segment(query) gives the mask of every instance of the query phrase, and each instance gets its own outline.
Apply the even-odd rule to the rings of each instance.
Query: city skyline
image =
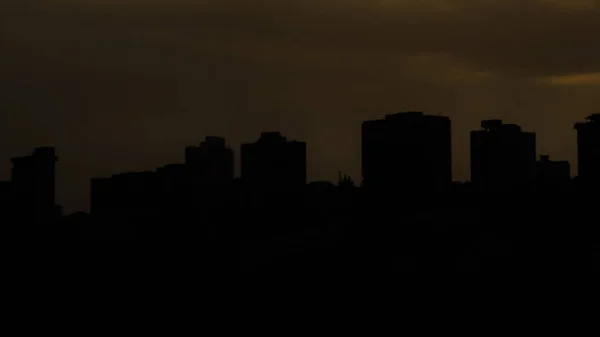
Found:
[[[477,129],[481,120],[497,118],[537,133],[538,153],[570,162],[573,175],[577,171],[576,134],[572,124],[599,110],[600,49],[596,41],[600,31],[599,1],[505,1],[499,2],[451,1],[302,1],[175,1],[157,0],[87,1],[46,0],[42,2],[3,1],[0,8],[2,54],[0,58],[0,134],[7,140],[0,143],[0,158],[16,157],[40,145],[55,145],[61,157],[57,167],[57,201],[70,210],[87,209],[90,177],[153,169],[166,163],[183,161],[183,147],[199,143],[205,135],[223,135],[234,149],[263,131],[277,130],[291,138],[308,142],[308,180],[336,180],[338,170],[360,178],[360,123],[400,110],[421,110],[431,115],[444,114],[453,120],[453,171],[455,180],[469,180],[469,131]],[[10,162],[0,165],[0,181],[10,177]]]
[[[593,114],[573,125],[578,137],[577,152],[579,156],[575,164],[584,163],[584,174],[572,169],[573,163],[537,151],[536,133],[523,130],[520,125],[504,123],[501,119],[482,120],[479,128],[470,132],[471,176],[466,180],[457,180],[452,177],[451,119],[445,116],[435,116],[416,111],[385,114],[383,118],[362,122],[362,160],[360,177],[352,177],[338,169],[338,180],[343,176],[358,182],[360,186],[402,190],[415,195],[448,190],[451,182],[466,182],[486,188],[495,188],[505,186],[524,186],[531,183],[564,184],[573,177],[584,177],[584,184],[593,183],[598,179],[599,158],[597,145],[599,140],[600,114]],[[89,211],[93,208],[96,191],[108,191],[105,185],[116,179],[137,178],[142,189],[146,180],[155,175],[172,177],[169,185],[226,186],[236,180],[255,186],[270,186],[279,190],[291,192],[309,183],[325,181],[307,179],[307,142],[289,139],[279,131],[263,131],[255,142],[243,142],[237,151],[231,148],[224,137],[207,135],[198,145],[186,145],[182,162],[165,163],[152,169],[113,173],[103,177],[89,177],[90,195],[86,209],[77,211]],[[40,186],[52,186],[43,193],[45,199],[68,213],[75,212],[55,201],[56,189],[55,167],[59,161],[55,147],[36,147],[30,156],[12,158],[12,186],[19,186],[24,198],[33,198],[28,203],[36,204],[37,193],[32,184],[38,176],[44,177]],[[234,173],[236,166],[241,170],[239,174]],[[44,167],[51,167],[51,171],[45,171]],[[3,185],[3,193],[9,189]],[[240,160],[235,159],[238,152]]]

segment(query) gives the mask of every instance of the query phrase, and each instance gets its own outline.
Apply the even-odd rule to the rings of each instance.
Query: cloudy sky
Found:
[[[10,157],[27,154],[36,145],[55,145],[59,151],[58,200],[69,210],[88,209],[89,177],[145,169],[183,160],[183,147],[198,143],[207,135],[223,135],[237,151],[241,142],[256,140],[261,131],[280,130],[288,137],[309,142],[308,172],[310,180],[335,180],[338,169],[360,178],[360,121],[404,110],[418,110],[452,117],[454,138],[454,179],[469,179],[468,134],[484,118],[501,118],[538,133],[538,152],[571,161],[576,172],[574,122],[600,110],[600,1],[585,0],[159,0],[1,0],[0,5],[0,141],[0,179],[9,179]]]

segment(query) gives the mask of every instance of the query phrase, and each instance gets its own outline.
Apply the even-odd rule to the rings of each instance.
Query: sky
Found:
[[[302,0],[1,0],[0,11],[0,180],[10,180],[10,157],[29,154],[35,146],[56,146],[60,160],[57,167],[57,201],[68,211],[89,209],[89,179],[130,171],[150,170],[169,163],[183,162],[184,146],[198,144],[208,135],[224,136],[239,156],[239,143],[255,141],[262,131],[278,130],[291,139],[308,141],[308,180],[335,180],[340,170],[360,181],[360,122],[407,110],[450,116],[453,124],[453,168],[455,180],[469,180],[469,131],[478,128],[481,119],[500,118],[537,133],[538,154],[550,154],[552,159],[569,160],[576,174],[576,145],[573,124],[600,109],[600,0]]]

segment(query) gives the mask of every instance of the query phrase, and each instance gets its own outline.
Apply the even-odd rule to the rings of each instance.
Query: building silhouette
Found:
[[[156,169],[156,186],[159,195],[157,197],[159,201],[165,208],[172,209],[180,209],[192,206],[191,205],[192,197],[192,188],[190,168],[187,164],[170,164]]]
[[[548,155],[541,155],[540,160],[536,162],[536,181],[540,186],[549,185],[563,185],[568,184],[571,180],[571,174],[570,165],[568,161],[552,161]]]
[[[241,177],[245,186],[254,189],[287,189],[296,190],[305,186],[307,179],[306,173],[307,151],[305,142],[295,141],[290,141],[279,132],[263,132],[258,140],[253,143],[246,143],[241,145]]]
[[[90,183],[90,213],[94,215],[106,215],[112,209],[114,204],[113,199],[114,191],[113,193],[112,178],[91,178]]]
[[[471,131],[471,180],[477,187],[495,188],[523,187],[534,182],[535,177],[536,155],[536,135],[532,132],[523,132],[520,126],[513,124],[503,124],[502,120],[483,120],[481,124],[482,130]]]
[[[449,117],[425,115],[421,112],[405,112],[385,116],[385,119],[366,121],[362,123],[362,170],[364,186],[371,188],[380,188],[389,186],[414,190],[428,191],[432,188],[447,188],[451,185],[452,179],[451,121]]]
[[[227,184],[232,183],[234,176],[234,151],[226,146],[226,139],[219,137],[209,136],[198,146],[190,146],[185,149],[185,163],[188,167],[193,182],[199,184]]]
[[[3,201],[7,201],[11,198],[12,194],[12,182],[8,181],[0,181],[0,200]]]
[[[264,132],[256,143],[242,144],[242,178],[232,179],[232,154],[222,138],[209,137],[198,147],[187,147],[185,163],[167,164],[153,171],[123,173],[91,180],[91,214],[79,212],[64,216],[55,208],[54,189],[55,152],[53,148],[37,148],[31,156],[13,159],[13,181],[0,182],[0,232],[6,238],[109,240],[150,240],[155,241],[186,240],[165,261],[185,267],[200,255],[208,253],[203,269],[219,272],[237,269],[243,272],[288,271],[319,274],[360,270],[368,274],[379,271],[527,271],[597,269],[600,265],[597,220],[597,185],[590,183],[595,177],[593,168],[585,179],[571,179],[569,163],[543,155],[536,161],[535,134],[497,120],[482,121],[482,129],[471,133],[472,168],[473,182],[450,183],[450,120],[444,117],[426,116],[421,113],[402,113],[363,123],[363,169],[366,187],[392,186],[392,190],[357,187],[350,177],[339,172],[338,183],[323,181],[306,184],[306,144],[288,140],[278,132]],[[582,140],[583,163],[594,164],[595,116],[576,127]],[[530,186],[531,190],[502,190],[520,184]],[[447,193],[431,193],[433,188],[450,185]],[[498,188],[491,193],[477,186]],[[402,199],[392,197],[396,190]]]
[[[600,114],[592,114],[586,118],[585,122],[576,123],[574,127],[577,131],[577,146],[578,168],[578,178],[584,181],[598,183],[600,180]]]
[[[15,202],[19,211],[23,214],[37,217],[39,219],[45,219],[57,215],[58,208],[55,202],[55,169],[58,158],[53,147],[41,147],[35,149],[32,155],[21,157],[12,158],[12,190]]]
[[[0,181],[0,213],[1,211],[0,218],[12,209],[13,196],[12,185],[11,181]]]
[[[151,212],[156,211],[159,204],[158,197],[161,191],[159,190],[157,177],[155,172],[147,171],[145,172],[134,172],[118,174],[114,175],[109,178],[93,178],[91,181],[91,213],[103,216],[137,217],[150,215]]]

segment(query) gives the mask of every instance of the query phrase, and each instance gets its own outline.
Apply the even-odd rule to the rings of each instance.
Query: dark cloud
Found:
[[[0,147],[3,158],[21,154],[37,144],[56,144],[61,154],[60,199],[70,207],[86,205],[87,178],[125,170],[146,169],[181,158],[182,147],[212,133],[227,136],[236,150],[240,142],[253,140],[261,130],[280,129],[291,137],[310,141],[309,171],[312,179],[332,179],[339,169],[359,174],[359,121],[403,109],[418,109],[452,116],[455,127],[455,175],[458,180],[468,178],[468,130],[476,127],[481,118],[502,117],[538,131],[541,151],[574,160],[573,122],[592,112],[599,102],[597,74],[600,70],[600,15],[598,1],[505,0],[501,1],[373,1],[363,0],[255,1],[247,0],[167,1],[147,0],[29,1],[19,0],[0,3],[0,132],[6,140]]]
[[[355,53],[388,58],[423,52],[448,54],[479,69],[494,70],[522,75],[550,75],[599,71],[600,49],[594,41],[600,30],[600,8],[595,1],[585,1],[587,7],[572,6],[578,1],[541,1],[537,0],[475,1],[456,0],[444,1],[289,1],[129,1],[94,1],[88,2],[54,1],[60,5],[51,6],[52,1],[42,1],[44,5],[18,6],[29,21],[5,11],[5,28],[14,43],[21,45],[29,43],[47,52],[47,56],[71,66],[73,61],[69,56],[77,56],[97,64],[98,48],[112,48],[114,53],[103,52],[105,63],[130,65],[130,58],[142,54],[153,59],[157,57],[168,58],[169,51],[182,58],[182,51],[195,52],[241,53],[244,57],[265,53],[272,57],[290,58],[290,54],[301,57],[303,51],[353,59]]]

